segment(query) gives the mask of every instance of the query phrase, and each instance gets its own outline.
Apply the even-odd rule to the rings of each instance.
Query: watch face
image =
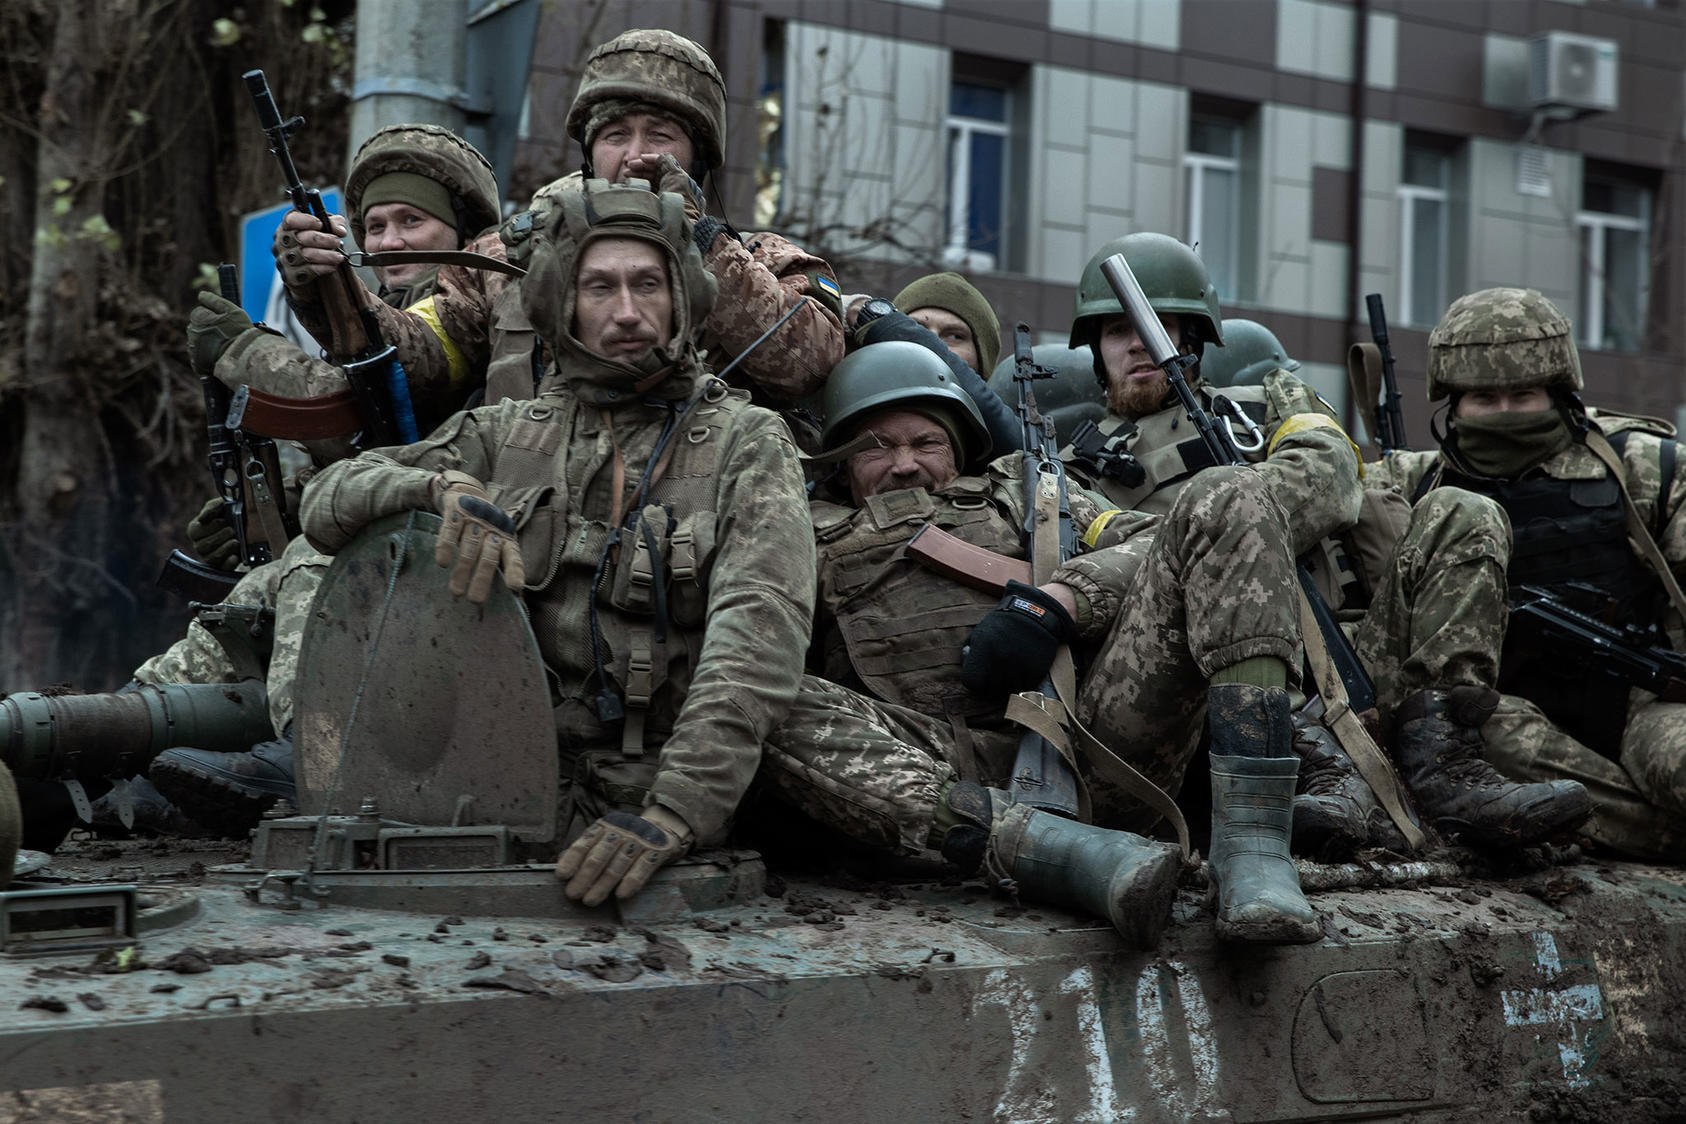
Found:
[[[863,311],[869,313],[874,317],[881,317],[894,311],[894,306],[887,300],[883,298],[872,298],[863,307]]]

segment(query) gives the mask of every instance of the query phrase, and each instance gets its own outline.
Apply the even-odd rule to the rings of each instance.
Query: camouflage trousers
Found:
[[[1368,611],[1357,625],[1354,641],[1360,659],[1375,681],[1383,729],[1391,729],[1393,714],[1401,702],[1422,690],[1468,684],[1495,685],[1507,614],[1507,569],[1512,541],[1509,519],[1495,501],[1461,489],[1443,487],[1434,489],[1413,506],[1408,525],[1389,558]]]
[[[1162,521],[1113,549],[1137,554],[1141,559],[1122,597],[1119,612],[1080,687],[1076,709],[1079,720],[1112,750],[1168,793],[1175,793],[1199,744],[1205,721],[1207,685],[1213,673],[1250,658],[1269,657],[1285,661],[1292,674],[1299,664],[1298,589],[1287,517],[1263,475],[1245,468],[1205,470],[1183,488]],[[1090,791],[1097,824],[1145,832],[1157,817],[1127,793],[1100,777],[1080,755],[1078,764]]]
[[[1599,843],[1632,857],[1673,862],[1686,861],[1686,704],[1666,703],[1636,688],[1631,694],[1618,763],[1583,745],[1552,723],[1532,701],[1505,695],[1497,711],[1483,727],[1487,759],[1506,776],[1519,781],[1571,779],[1585,784],[1594,802],[1594,816],[1581,830]]]
[[[224,599],[223,604],[260,606],[275,609],[273,641],[266,677],[266,691],[274,730],[281,733],[292,720],[294,685],[297,676],[299,647],[310,607],[331,559],[315,551],[301,535],[292,540],[280,558],[247,572]],[[198,621],[191,621],[185,636],[160,655],[154,656],[134,671],[133,678],[143,684],[198,684],[236,681],[238,675],[223,647]]]
[[[913,855],[927,848],[937,806],[946,786],[957,779],[954,732],[947,723],[912,710],[886,703],[812,675],[805,675],[789,714],[768,737],[755,784],[814,820],[857,841],[898,854]]]

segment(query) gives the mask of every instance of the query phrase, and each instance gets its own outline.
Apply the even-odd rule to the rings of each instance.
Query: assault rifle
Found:
[[[1220,427],[1207,412],[1188,385],[1183,371],[1197,362],[1194,356],[1179,354],[1121,252],[1102,261],[1101,271],[1128,314],[1153,360],[1165,375],[1216,465],[1243,465],[1247,463],[1237,448],[1229,424]],[[1376,700],[1374,685],[1321,594],[1307,566],[1299,561],[1296,566],[1299,581],[1353,710],[1361,715],[1375,708]]]
[[[384,343],[365,288],[346,259],[333,274],[318,279],[318,291],[331,332],[330,356],[342,367],[361,411],[367,444],[386,445],[419,441],[407,378],[392,345]],[[289,197],[296,210],[315,216],[324,231],[333,230],[318,190],[304,186],[290,153],[288,138],[305,122],[298,115],[283,122],[262,70],[253,70],[243,75],[271,150],[280,164]]]
[[[1686,702],[1686,655],[1654,644],[1655,633],[1629,625],[1614,626],[1569,606],[1549,589],[1524,585],[1512,589],[1509,630],[1513,637],[1520,632],[1528,638],[1529,651],[1556,650],[1555,658],[1574,661],[1583,674],[1611,679],[1626,685],[1640,687],[1667,702]]]
[[[1400,404],[1402,396],[1399,390],[1395,373],[1395,362],[1390,346],[1387,322],[1381,293],[1370,293],[1365,297],[1373,340],[1380,354],[1383,385],[1383,394],[1374,407],[1374,417],[1378,444],[1384,452],[1408,448]]]

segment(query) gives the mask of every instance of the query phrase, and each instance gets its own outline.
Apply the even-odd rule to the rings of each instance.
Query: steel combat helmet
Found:
[[[1095,343],[1102,318],[1125,312],[1101,271],[1101,263],[1114,254],[1122,253],[1155,311],[1191,317],[1196,338],[1222,346],[1221,319],[1216,290],[1207,269],[1193,249],[1169,235],[1140,231],[1106,243],[1089,259],[1078,286],[1069,345],[1074,348]]]
[[[978,407],[955,380],[946,363],[926,347],[909,341],[890,340],[863,346],[845,357],[831,372],[824,387],[825,424],[821,442],[832,449],[851,438],[854,424],[870,413],[892,407],[938,414],[957,443],[955,462],[960,467],[983,461],[992,452],[991,440]]]
[[[421,208],[456,227],[460,242],[466,243],[480,232],[498,223],[501,211],[500,193],[491,164],[479,150],[449,130],[433,124],[400,124],[378,130],[360,146],[354,158],[346,186],[347,215],[351,231],[359,245],[364,241],[364,200],[372,184],[390,175],[417,176],[447,189],[451,208],[441,215],[430,205]]]
[[[1301,367],[1300,363],[1288,355],[1277,337],[1264,325],[1250,319],[1230,318],[1223,323],[1225,342],[1223,347],[1202,360],[1200,371],[1205,382],[1214,387],[1261,386],[1267,374],[1276,369],[1295,371]]]
[[[722,77],[708,53],[696,42],[663,29],[637,29],[624,32],[593,50],[584,65],[579,87],[566,121],[566,132],[584,148],[589,163],[591,137],[587,134],[595,109],[610,101],[646,102],[673,114],[689,132],[699,160],[707,172],[722,166],[726,134],[725,119],[726,93]]]
[[[1562,386],[1578,393],[1584,382],[1570,322],[1542,293],[1532,289],[1497,287],[1466,294],[1453,302],[1430,334],[1426,376],[1429,401],[1439,400],[1454,392],[1481,389],[1512,389]]]
[[[578,361],[635,376],[654,374],[663,367],[695,365],[695,335],[713,308],[718,287],[695,246],[683,199],[674,193],[655,194],[642,185],[616,185],[595,178],[584,182],[582,190],[559,193],[544,212],[529,212],[535,225],[528,241],[528,271],[521,284],[522,305],[539,335]],[[576,276],[580,257],[591,242],[606,238],[629,238],[651,243],[660,251],[667,266],[672,298],[673,332],[667,347],[641,360],[639,365],[596,355],[574,336],[573,326],[577,297]]]

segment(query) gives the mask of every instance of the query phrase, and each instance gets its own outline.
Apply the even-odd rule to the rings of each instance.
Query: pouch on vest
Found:
[[[669,601],[669,615],[676,624],[687,629],[699,628],[706,622],[707,604],[707,574],[712,563],[715,546],[715,513],[711,511],[689,513],[679,520],[672,533],[668,561],[670,578]]]
[[[665,606],[666,563],[663,556],[669,537],[671,519],[666,509],[655,503],[630,514],[621,533],[620,548],[611,587],[610,602],[616,609],[641,615],[648,615]]]

